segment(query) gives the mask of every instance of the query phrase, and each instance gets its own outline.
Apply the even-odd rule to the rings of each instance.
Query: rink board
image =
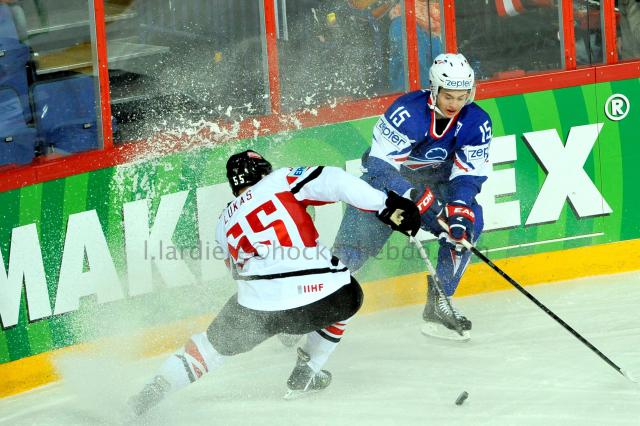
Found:
[[[249,147],[263,153],[276,167],[319,164],[340,166],[357,173],[360,154],[368,147],[376,117],[202,148],[50,181],[0,194],[0,252],[4,269],[0,273],[0,395],[12,394],[55,379],[47,352],[153,327],[171,330],[175,321],[214,314],[234,289],[213,247],[213,231],[219,211],[231,197],[224,178],[224,162],[229,154]],[[487,229],[477,246],[493,259],[502,259],[506,269],[525,284],[640,269],[638,250],[640,193],[636,169],[640,156],[634,134],[640,120],[634,103],[639,99],[640,83],[635,79],[479,101],[493,119],[493,143],[490,157],[495,170],[481,193]],[[393,237],[380,256],[366,264],[358,279],[366,284],[369,311],[423,301],[423,262],[400,235]],[[473,264],[458,293],[462,295],[504,288],[504,283],[483,265]],[[343,207],[335,205],[318,208],[314,213],[324,244],[331,246]],[[605,101],[614,94],[624,94],[632,104],[627,117],[616,122],[605,115]],[[430,253],[436,253],[436,242],[425,243]]]

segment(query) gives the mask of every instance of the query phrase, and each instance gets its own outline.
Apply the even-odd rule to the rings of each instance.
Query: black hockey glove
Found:
[[[424,193],[423,193],[417,197],[412,197],[415,201],[421,216],[421,221],[424,229],[437,236],[442,230],[437,221],[438,217],[443,213],[443,205],[437,198],[430,188],[426,187]],[[413,196],[413,189],[412,194]]]
[[[390,226],[393,230],[401,232],[407,235],[414,236],[418,232],[420,225],[420,217],[417,206],[410,200],[399,195],[392,191],[389,191],[385,204],[385,208],[376,214],[379,219],[384,223]]]
[[[445,209],[447,221],[449,228],[449,233],[442,232],[439,237],[440,243],[447,246],[461,254],[467,249],[460,243],[463,239],[473,243],[474,231],[475,215],[472,209],[468,206],[462,203],[448,203]]]

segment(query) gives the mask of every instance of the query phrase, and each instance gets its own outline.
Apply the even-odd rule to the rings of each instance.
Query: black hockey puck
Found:
[[[455,402],[456,405],[462,405],[468,397],[469,395],[467,391],[463,391],[458,397]]]

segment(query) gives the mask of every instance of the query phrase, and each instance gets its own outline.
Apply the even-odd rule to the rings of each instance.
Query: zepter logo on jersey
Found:
[[[489,156],[489,144],[485,144],[478,146],[468,146],[464,147],[463,151],[465,155],[466,159],[468,163],[481,163],[488,162]]]
[[[468,146],[463,147],[461,151],[457,152],[455,156],[453,175],[462,174],[467,174],[477,176],[482,176],[487,174],[487,167],[490,167],[489,158],[489,144],[482,144],[484,145]]]
[[[374,137],[381,142],[385,141],[390,143],[398,149],[403,149],[409,147],[411,143],[405,135],[396,130],[394,126],[390,124],[384,116],[381,116],[376,125],[374,129]]]

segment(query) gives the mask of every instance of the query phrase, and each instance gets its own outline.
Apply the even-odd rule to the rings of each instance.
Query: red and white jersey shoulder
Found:
[[[318,242],[318,233],[310,215],[306,211],[307,206],[343,201],[363,210],[379,211],[385,207],[386,195],[337,167],[299,167],[294,169],[285,168],[274,171],[233,200],[221,214],[215,237],[231,263],[231,269],[238,284],[238,302],[248,308],[268,311],[288,309],[305,305],[323,298],[350,282],[350,273],[346,266],[331,254],[330,250]]]

